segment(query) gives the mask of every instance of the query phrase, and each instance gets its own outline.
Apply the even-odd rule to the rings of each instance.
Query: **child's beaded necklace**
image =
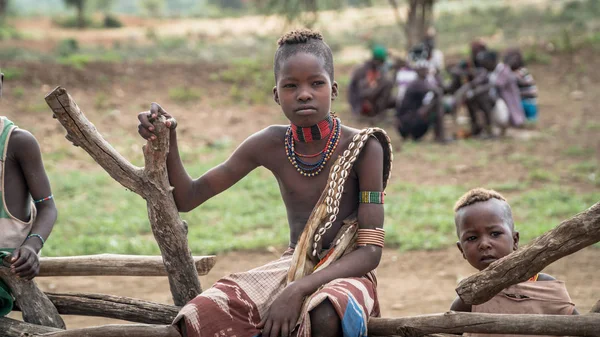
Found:
[[[330,115],[326,119],[311,127],[301,127],[291,124],[286,131],[285,142],[285,146],[286,154],[290,162],[299,173],[307,177],[312,177],[318,175],[323,169],[338,145],[341,134],[341,124],[338,118],[334,118]],[[308,155],[300,154],[295,151],[294,141],[308,142],[323,139],[328,136],[328,140],[323,150],[315,154]],[[321,155],[321,159],[313,164],[305,162],[300,158],[313,158]]]

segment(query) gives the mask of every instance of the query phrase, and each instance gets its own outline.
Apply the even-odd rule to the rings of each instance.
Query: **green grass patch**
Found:
[[[55,156],[45,156],[59,213],[59,218],[52,235],[44,250],[46,256],[110,253],[133,254],[160,254],[148,221],[145,202],[141,197],[125,189],[100,169],[68,172],[52,163],[65,158]],[[194,254],[216,254],[232,250],[261,249],[271,245],[279,247],[286,245],[289,239],[289,233],[286,214],[277,183],[268,170],[258,169],[225,192],[213,198],[191,212],[181,215],[189,224],[189,244]],[[456,239],[452,209],[455,202],[468,188],[460,186],[423,186],[398,182],[388,186],[385,208],[386,245],[404,250],[415,249],[436,249],[453,244]],[[490,182],[489,186],[502,192],[511,192],[511,202],[516,223],[525,242],[556,226],[561,221],[585,209],[600,199],[600,192],[584,194],[550,183],[541,188],[530,190],[526,184],[514,180],[504,183]],[[232,146],[224,139],[222,145],[199,148],[183,153],[182,157],[191,176],[197,177],[225,159]]]
[[[187,87],[176,87],[169,89],[168,94],[170,99],[177,102],[181,103],[185,103],[199,100],[202,97],[200,89],[191,88]]]
[[[594,130],[596,131],[600,130],[600,122],[589,122],[586,126],[586,128],[590,130]]]
[[[24,71],[22,69],[18,68],[2,68],[0,69],[4,76],[4,80],[14,80],[19,79],[22,75]]]
[[[594,151],[592,148],[590,148],[579,146],[571,146],[565,150],[564,149],[563,154],[568,156],[577,157],[588,156],[593,155]]]

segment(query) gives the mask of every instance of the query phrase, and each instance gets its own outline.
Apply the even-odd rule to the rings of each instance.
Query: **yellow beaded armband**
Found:
[[[360,203],[384,204],[384,199],[385,193],[383,192],[366,191],[362,191],[360,192],[359,193],[359,203]]]
[[[374,229],[359,229],[357,237],[357,246],[373,245],[378,246],[383,248],[384,246],[385,230],[381,228]]]

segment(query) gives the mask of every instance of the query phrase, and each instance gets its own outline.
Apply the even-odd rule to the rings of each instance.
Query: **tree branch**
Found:
[[[100,294],[86,293],[45,293],[61,315],[74,315],[103,317],[124,320],[137,323],[154,324],[170,324],[177,314],[180,308],[176,306],[156,303],[132,298]],[[17,304],[13,310],[21,310]]]
[[[23,310],[23,317],[24,321],[38,325],[64,329],[65,325],[57,310],[51,302],[41,290],[37,286],[33,280],[28,281],[17,277],[7,268],[0,267],[0,278],[8,287],[12,294]]]
[[[369,336],[388,336],[393,335],[407,337],[421,336],[429,334],[444,333],[452,333],[456,334],[469,333],[502,334],[531,335],[574,336],[596,336],[600,330],[600,319],[594,314],[568,316],[567,315],[493,314],[446,312],[448,313],[399,318],[370,318],[368,325]]]
[[[600,203],[597,203],[587,210],[563,222],[558,226],[539,237],[524,248],[513,253],[493,263],[486,269],[461,281],[456,289],[457,293],[466,304],[480,304],[489,300],[502,290],[509,286],[525,281],[541,271],[551,263],[561,258],[600,241]]]
[[[20,337],[29,336],[33,334],[41,334],[45,333],[61,331],[61,329],[49,327],[27,323],[9,318],[5,317],[0,317],[0,337]]]
[[[109,337],[181,337],[181,335],[175,327],[171,325],[150,325],[137,324],[133,325],[108,325],[64,331],[46,333],[34,336],[69,337]]]
[[[168,153],[170,131],[164,124],[164,116],[154,121],[156,140],[148,142],[144,149],[146,169],[141,169],[132,165],[106,142],[91,123],[87,120],[72,98],[65,89],[58,87],[46,96],[46,101],[53,111],[55,115],[67,131],[67,138],[75,144],[85,149],[113,178],[126,187],[143,197],[147,202],[149,218],[153,233],[161,252],[168,275],[171,292],[176,305],[182,306],[200,293],[201,289],[199,278],[187,242],[187,229],[180,217],[172,195],[172,188],[169,183],[166,165],[166,157]]]
[[[40,258],[40,271],[38,277],[51,276],[167,276],[162,257],[158,256],[125,255],[109,254],[101,254],[99,255],[59,257],[46,257]],[[216,263],[216,256],[194,256],[193,259],[198,275],[206,275]]]
[[[85,116],[64,88],[57,87],[45,97],[46,102],[53,111],[54,115],[65,128],[67,132],[66,138],[75,145],[83,149],[118,182],[128,189],[139,194],[142,183],[140,179],[141,169],[131,164],[114,149],[101,135],[90,121]]]

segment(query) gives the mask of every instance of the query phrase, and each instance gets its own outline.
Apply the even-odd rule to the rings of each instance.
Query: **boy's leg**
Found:
[[[341,320],[335,309],[329,300],[327,299],[310,312],[311,322],[311,337],[335,337],[342,336]]]

